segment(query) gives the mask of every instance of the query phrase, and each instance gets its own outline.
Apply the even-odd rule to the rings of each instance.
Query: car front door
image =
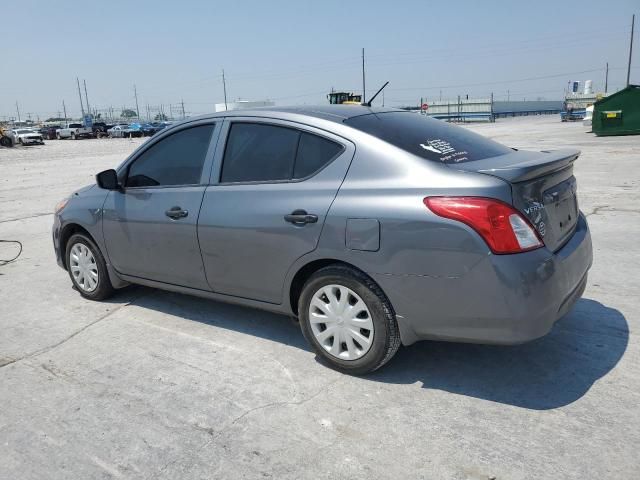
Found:
[[[226,138],[224,149],[218,149],[213,171],[217,178],[213,179],[205,194],[198,226],[198,234],[208,281],[213,292],[274,303],[281,303],[283,281],[290,266],[300,257],[316,248],[328,210],[345,176],[355,150],[351,142],[323,131],[275,120],[238,119],[225,122],[221,138]]]
[[[190,124],[155,141],[124,166],[119,175],[124,188],[109,192],[103,208],[103,232],[109,260],[116,270],[123,274],[156,281],[200,289],[209,290],[201,257],[196,228],[201,204],[209,177],[218,130],[213,123]]]

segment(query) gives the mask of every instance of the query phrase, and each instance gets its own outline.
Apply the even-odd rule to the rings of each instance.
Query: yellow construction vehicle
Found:
[[[362,96],[351,93],[345,92],[337,92],[331,91],[327,96],[330,104],[337,104],[358,105],[362,105]]]

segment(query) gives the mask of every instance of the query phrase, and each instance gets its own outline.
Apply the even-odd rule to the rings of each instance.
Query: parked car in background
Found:
[[[110,138],[123,138],[138,137],[142,137],[144,134],[141,124],[135,123],[130,124],[118,124],[113,127],[106,132]]]
[[[514,345],[544,336],[577,302],[584,290],[592,260],[592,246],[587,220],[578,208],[573,165],[579,154],[577,150],[517,151],[458,126],[398,109],[334,105],[222,112],[177,123],[141,145],[116,169],[97,174],[97,184],[78,191],[60,203],[55,211],[52,237],[58,263],[67,270],[74,286],[83,297],[101,301],[129,282],[257,307],[298,317],[302,332],[318,356],[336,368],[355,374],[370,372],[385,364],[400,347],[424,339]]]
[[[142,125],[142,129],[144,136],[152,136],[167,127],[168,126],[160,122],[154,122],[152,123],[146,123]]]
[[[39,132],[43,137],[43,138],[48,140],[52,140],[56,139],[56,135],[58,130],[61,128],[58,124],[54,126],[48,126],[42,127],[39,131]]]
[[[72,139],[74,140],[82,138],[93,138],[93,132],[92,128],[88,127],[83,127],[82,123],[67,123],[62,126],[56,133],[56,139]]]
[[[130,123],[129,127],[125,133],[125,136],[130,137],[140,137],[144,136],[144,132],[140,123]]]
[[[126,137],[125,132],[127,132],[130,125],[126,124],[122,123],[123,124],[117,124],[113,126],[107,130],[107,135],[111,138],[117,138]]]
[[[11,135],[13,139],[13,144],[28,145],[36,145],[34,144],[44,145],[44,142],[42,134],[35,130],[26,128],[16,129],[11,130]]]
[[[107,130],[113,126],[109,125],[103,122],[94,122],[92,126],[93,135],[97,138],[101,138],[107,136]]]

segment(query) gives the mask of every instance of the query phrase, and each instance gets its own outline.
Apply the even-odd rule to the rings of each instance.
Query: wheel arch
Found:
[[[63,264],[65,269],[67,269],[66,249],[68,242],[72,235],[79,233],[86,235],[91,241],[97,245],[95,238],[91,235],[87,229],[76,223],[71,223],[64,226],[60,234],[59,245]]]
[[[314,259],[299,268],[293,277],[289,287],[289,301],[292,313],[297,316],[298,314],[298,301],[304,286],[308,279],[316,272],[321,269],[331,265],[342,266],[348,267],[357,271],[366,276],[379,287],[382,292],[382,289],[366,272],[354,265],[346,261],[332,258]]]

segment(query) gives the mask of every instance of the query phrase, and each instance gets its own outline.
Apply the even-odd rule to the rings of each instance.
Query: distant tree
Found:
[[[132,118],[137,117],[137,112],[130,109],[124,109],[121,113],[121,117],[126,118]]]
[[[67,120],[65,118],[57,117],[52,117],[47,119],[46,118],[45,122],[59,122]]]
[[[154,118],[155,121],[164,121],[168,120],[168,118],[165,114],[161,113],[158,113]]]

